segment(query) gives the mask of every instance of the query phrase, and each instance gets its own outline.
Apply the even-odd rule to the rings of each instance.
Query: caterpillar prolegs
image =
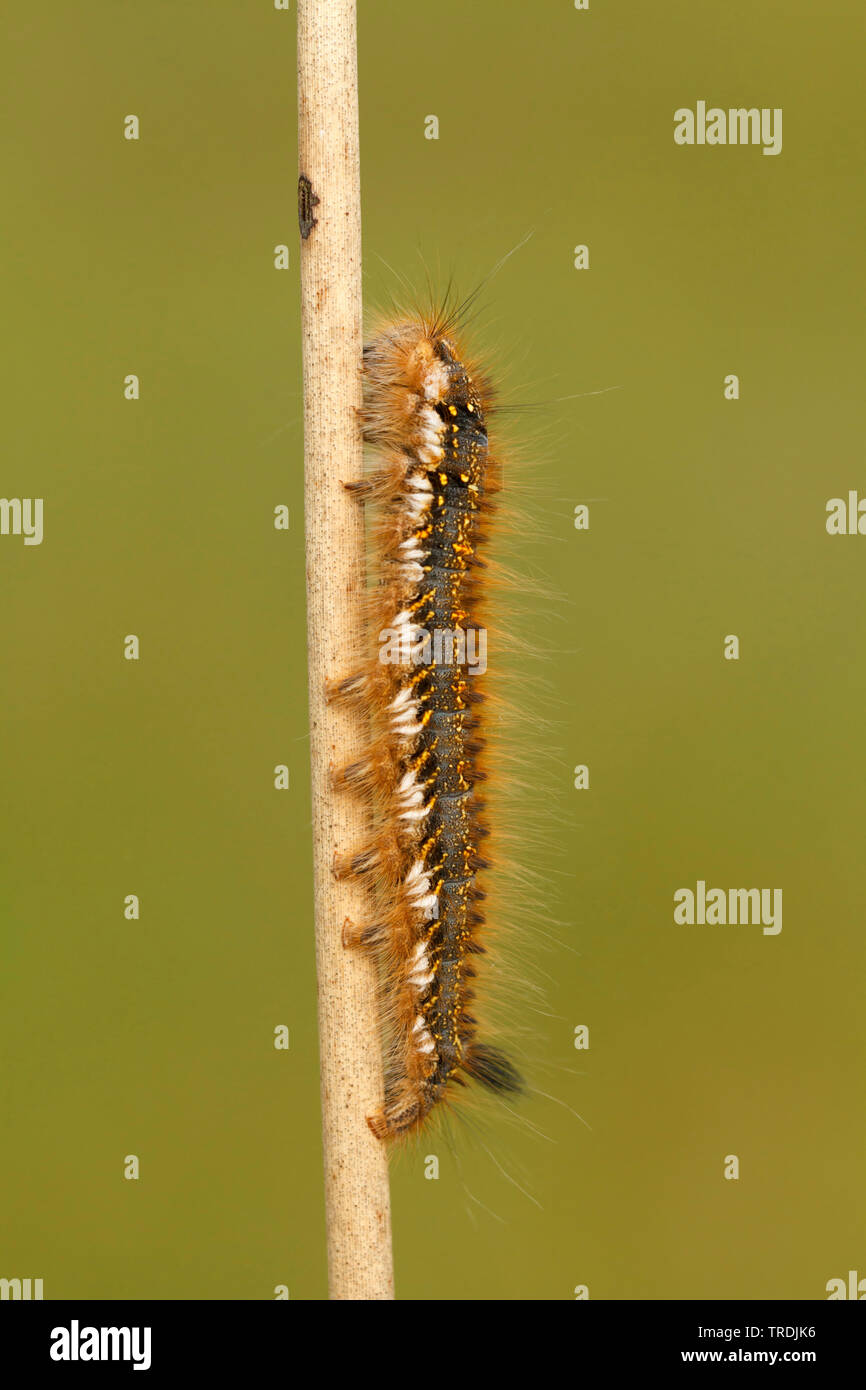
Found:
[[[330,697],[363,701],[371,717],[371,743],[364,756],[338,772],[338,782],[366,798],[373,832],[369,843],[335,866],[336,873],[364,875],[370,885],[371,919],[344,929],[345,944],[375,950],[379,962],[386,1043],[384,1107],[367,1121],[378,1138],[392,1139],[418,1129],[433,1109],[469,1077],[502,1094],[521,1090],[520,1077],[505,1053],[479,1038],[473,1006],[477,965],[482,954],[484,846],[488,831],[482,785],[486,779],[483,674],[486,664],[486,632],[478,617],[485,584],[484,546],[490,528],[500,469],[488,446],[487,423],[492,397],[489,383],[466,360],[453,335],[453,316],[401,320],[384,328],[364,350],[363,431],[377,462],[362,482],[349,485],[360,500],[375,505],[369,532],[375,586],[370,592],[367,622],[369,649],[357,672],[333,686]]]

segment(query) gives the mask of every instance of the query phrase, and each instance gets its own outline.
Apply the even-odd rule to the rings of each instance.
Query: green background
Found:
[[[359,9],[366,302],[451,275],[468,291],[532,231],[486,288],[475,344],[499,363],[507,401],[548,404],[510,416],[507,431],[530,466],[505,470],[511,491],[530,494],[522,572],[548,587],[523,598],[537,646],[516,665],[549,686],[529,735],[531,796],[515,813],[541,877],[512,948],[543,996],[516,994],[515,1028],[536,1089],[511,1115],[490,1112],[401,1156],[392,1176],[397,1290],[401,1298],[567,1299],[584,1283],[593,1298],[824,1298],[826,1280],[866,1266],[863,1236],[862,781],[864,539],[825,534],[825,502],[863,483],[862,4],[667,1],[619,4],[361,3]],[[43,1277],[46,1298],[270,1298],[280,1282],[298,1299],[325,1296],[307,765],[293,15],[264,0],[30,5],[17,1],[4,19],[5,325],[2,495],[45,498],[44,544],[1,536],[2,662],[0,1277]],[[697,103],[784,108],[784,149],[676,147],[672,112]],[[674,926],[672,893],[701,879],[718,886],[783,887],[784,928]],[[573,529],[573,506],[591,498],[589,531]],[[140,636],[140,662],[121,659],[125,634]],[[273,766],[290,765],[291,790],[273,790]],[[740,636],[741,660],[722,660],[725,634]],[[141,895],[141,921],[124,921],[126,894]],[[573,790],[574,764],[590,765],[590,790]],[[291,530],[273,530],[276,504],[291,506]],[[124,401],[123,378],[140,375],[141,400]],[[740,1181],[722,1179],[726,1154],[740,1156]],[[127,113],[142,121],[138,143],[122,139]],[[424,1180],[425,1153],[441,1157],[439,1181]],[[140,1181],[123,1180],[126,1154],[140,1156]],[[575,244],[589,244],[590,270],[573,269]],[[271,1044],[278,1023],[292,1030],[287,1054]],[[729,372],[740,375],[740,401],[722,398]],[[288,272],[272,266],[279,242],[292,248]],[[578,1023],[590,1026],[589,1051],[571,1045]],[[423,138],[426,115],[439,115],[439,141]]]

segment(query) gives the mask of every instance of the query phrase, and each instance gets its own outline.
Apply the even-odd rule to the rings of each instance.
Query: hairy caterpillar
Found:
[[[488,831],[480,785],[486,780],[483,672],[486,662],[486,632],[479,619],[485,581],[484,546],[490,528],[502,467],[488,447],[487,422],[493,395],[485,375],[469,363],[454,334],[460,311],[402,318],[385,326],[364,350],[363,436],[376,452],[376,466],[361,483],[347,485],[376,511],[370,532],[374,576],[365,629],[370,644],[358,671],[333,686],[330,697],[362,700],[371,713],[371,744],[365,755],[337,773],[337,781],[367,799],[373,833],[369,844],[334,865],[336,873],[366,876],[371,892],[371,920],[344,926],[344,943],[377,951],[387,1040],[385,1106],[367,1121],[378,1138],[392,1139],[412,1132],[469,1077],[498,1093],[518,1093],[522,1081],[507,1055],[478,1036],[478,1023],[472,1011],[478,958],[482,955],[484,844]]]

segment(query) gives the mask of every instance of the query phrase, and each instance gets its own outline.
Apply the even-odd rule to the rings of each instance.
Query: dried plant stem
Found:
[[[361,844],[367,832],[361,805],[331,786],[331,769],[350,761],[364,743],[359,713],[324,701],[325,680],[345,675],[355,649],[364,579],[363,512],[342,486],[362,474],[362,448],[357,413],[361,397],[362,310],[360,193],[355,2],[351,0],[298,0],[299,172],[309,180],[300,246],[304,381],[306,555],[315,914],[326,1205],[330,1297],[336,1299],[387,1299],[394,1298],[387,1153],[365,1122],[382,1104],[382,1077],[374,967],[366,952],[342,946],[343,920],[360,921],[366,905],[359,885],[336,881],[332,871],[334,853]]]

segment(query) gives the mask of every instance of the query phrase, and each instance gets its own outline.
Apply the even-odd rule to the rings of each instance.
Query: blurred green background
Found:
[[[532,461],[527,566],[557,597],[536,606],[551,719],[534,776],[552,868],[535,908],[558,924],[519,945],[544,987],[544,1007],[519,1020],[539,1093],[449,1145],[435,1136],[394,1164],[397,1296],[414,1299],[567,1299],[584,1283],[593,1298],[824,1298],[827,1279],[866,1269],[864,1234],[862,799],[864,539],[825,534],[825,503],[863,480],[862,4],[660,1],[648,4],[370,3],[359,16],[366,298],[371,307],[430,273],[470,289],[531,231],[533,235],[487,286],[476,342],[501,362],[507,400],[553,403],[512,417],[509,431]],[[266,0],[28,5],[16,0],[4,19],[5,321],[3,496],[45,498],[44,544],[1,536],[2,668],[0,1277],[43,1277],[45,1297],[271,1298],[278,1283],[299,1299],[325,1296],[307,767],[293,15]],[[784,149],[676,147],[672,112],[697,103],[784,108]],[[674,926],[672,893],[702,877],[709,885],[783,887],[784,928]],[[740,662],[722,660],[725,634],[740,636]],[[140,636],[141,661],[121,659],[126,634]],[[574,764],[590,765],[590,790],[573,790]],[[573,529],[574,505],[590,503],[590,530]],[[273,789],[274,764],[289,764],[290,791]],[[741,400],[723,399],[725,374],[740,375]],[[123,399],[126,374],[140,375],[141,400]],[[290,245],[290,270],[274,270],[273,247]],[[123,1180],[124,1157],[139,1155],[140,1181]],[[278,503],[291,507],[289,532],[272,528]],[[740,1156],[740,1181],[722,1179],[728,1153]],[[292,1030],[288,1053],[272,1047],[279,1023]],[[441,1157],[440,1180],[424,1180],[428,1152]],[[140,116],[140,141],[122,138],[129,113]],[[586,243],[591,268],[574,270],[573,247]],[[579,1023],[590,1026],[589,1051],[572,1047]],[[140,921],[123,918],[129,893],[141,899]],[[428,114],[440,118],[439,141],[423,138]]]

